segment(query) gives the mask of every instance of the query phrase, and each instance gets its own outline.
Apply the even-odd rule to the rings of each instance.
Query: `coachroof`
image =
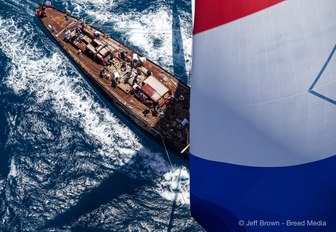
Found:
[[[145,85],[141,88],[143,92],[145,92],[153,101],[158,102],[165,94],[169,92],[169,89],[162,83],[153,76],[150,76],[144,80]]]

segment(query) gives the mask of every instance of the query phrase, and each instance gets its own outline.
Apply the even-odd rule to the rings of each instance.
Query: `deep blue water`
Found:
[[[170,166],[163,148],[141,132],[112,106],[88,81],[68,59],[45,31],[33,14],[40,1],[22,1],[0,0],[0,180],[0,231],[200,231],[201,229],[189,214],[189,171],[188,162],[176,156],[170,151],[173,167]],[[180,76],[183,81],[189,82],[191,62],[191,3],[187,0],[126,0],[112,1],[104,0],[94,1],[82,0],[62,1],[53,1],[56,7],[66,10],[103,30],[164,67]]]

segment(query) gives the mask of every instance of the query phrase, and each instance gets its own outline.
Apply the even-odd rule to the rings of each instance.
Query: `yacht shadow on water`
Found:
[[[135,224],[144,220],[148,223],[155,222],[155,227],[165,231],[172,231],[181,221],[187,224],[185,221],[188,216],[188,205],[178,204],[177,200],[178,189],[173,189],[175,196],[173,201],[163,198],[160,194],[153,190],[156,188],[155,178],[160,178],[157,176],[152,178],[132,177],[128,174],[128,170],[139,169],[139,160],[144,159],[141,156],[142,152],[147,152],[140,149],[136,155],[126,164],[113,172],[97,187],[83,193],[77,203],[70,207],[65,211],[60,213],[52,219],[47,221],[39,230],[44,230],[60,228],[71,228],[71,231],[119,231],[125,229],[131,224]],[[197,225],[188,225],[190,231],[194,231],[193,229]],[[118,214],[120,208],[122,215]],[[97,224],[100,219],[104,221]],[[116,201],[121,203],[116,205]],[[133,176],[137,176],[136,172]]]
[[[0,136],[0,179],[7,176],[9,172],[10,154],[12,153],[9,147],[6,146],[7,140],[9,133],[10,130],[8,125],[7,124],[7,119],[5,114],[6,110],[2,103],[0,103],[0,130],[2,133]],[[1,92],[0,96],[2,96]]]
[[[173,62],[173,66],[174,72],[176,75],[178,72],[180,77],[183,81],[187,81],[187,76],[186,64],[184,54],[183,42],[181,29],[180,18],[177,5],[177,0],[174,0],[172,4],[172,38]]]
[[[11,61],[0,51],[0,67],[4,67],[0,75],[0,132],[1,130],[0,137],[0,180],[3,176],[4,179],[7,176],[10,170],[10,163],[11,155],[13,152],[10,146],[6,146],[8,141],[10,133],[10,122],[9,115],[16,115],[15,106],[15,100],[17,100],[13,94],[8,89],[5,85],[4,82],[5,77],[9,71],[9,67],[6,64]]]
[[[86,215],[104,205],[107,204],[125,194],[131,195],[135,195],[138,189],[153,182],[146,180],[133,178],[124,173],[122,166],[120,170],[116,170],[99,185],[98,187],[91,190],[83,193],[80,200],[76,204],[72,206],[64,212],[60,213],[54,218],[46,222],[42,229],[46,229],[52,227],[56,227],[69,226],[82,216]],[[139,153],[129,161],[129,164],[125,164],[128,170],[136,160]],[[75,231],[83,231],[84,228],[81,228],[77,226]],[[86,227],[84,231],[88,231]],[[93,231],[101,231],[96,229]]]

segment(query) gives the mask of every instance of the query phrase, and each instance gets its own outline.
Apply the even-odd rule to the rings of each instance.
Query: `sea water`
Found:
[[[132,124],[97,91],[65,55],[60,48],[46,32],[34,14],[40,1],[26,1],[0,0],[0,213],[0,231],[201,231],[201,227],[189,216],[189,171],[188,162],[169,151],[172,162],[171,167],[164,149]],[[104,31],[178,76],[186,83],[190,81],[192,32],[191,23],[191,2],[187,0],[122,0],[116,1],[103,0],[95,1],[81,0],[63,1],[52,1],[53,5],[78,17]]]

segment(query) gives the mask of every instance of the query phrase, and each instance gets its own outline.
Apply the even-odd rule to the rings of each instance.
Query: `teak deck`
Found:
[[[172,75],[154,63],[147,59],[144,61],[140,54],[136,53],[126,46],[100,31],[74,17],[51,6],[40,6],[35,13],[45,27],[67,54],[99,89],[107,95],[113,104],[114,104],[138,126],[143,129],[159,142],[167,145],[187,157],[188,157],[189,135],[189,106],[190,88]],[[127,54],[120,54],[127,50]],[[126,67],[122,68],[123,62]],[[136,80],[133,79],[137,76]]]

